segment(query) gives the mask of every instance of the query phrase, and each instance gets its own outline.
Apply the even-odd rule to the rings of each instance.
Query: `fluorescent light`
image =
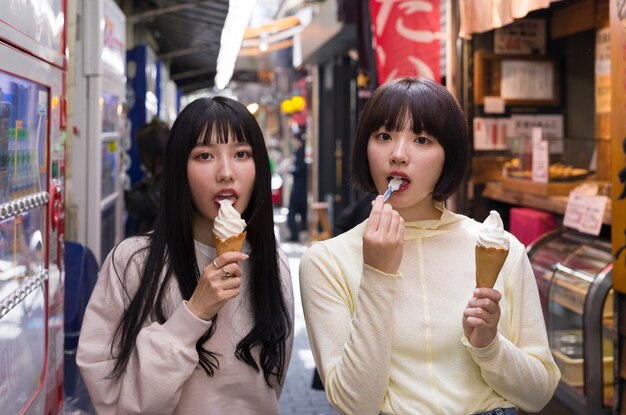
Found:
[[[220,50],[218,55],[215,82],[216,88],[223,89],[227,87],[231,79],[234,69],[236,60],[243,41],[244,34],[257,0],[229,0],[229,8],[222,32],[220,46]]]

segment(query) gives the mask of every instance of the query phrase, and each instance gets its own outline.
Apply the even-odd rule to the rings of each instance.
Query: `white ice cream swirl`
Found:
[[[482,246],[509,250],[509,240],[505,232],[502,220],[498,212],[492,209],[489,216],[484,221],[477,238],[477,244]]]
[[[223,200],[219,202],[220,204],[220,208],[214,222],[213,231],[214,235],[223,240],[225,240],[234,235],[236,235],[244,231],[246,224],[245,220],[241,219],[240,213],[236,211],[229,200]]]

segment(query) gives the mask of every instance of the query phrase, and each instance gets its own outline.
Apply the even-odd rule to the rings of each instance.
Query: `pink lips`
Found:
[[[410,180],[407,174],[401,171],[393,171],[389,174],[388,178],[393,177],[395,177],[403,179],[403,181],[399,188],[398,188],[397,192],[401,192],[407,189],[410,183]]]

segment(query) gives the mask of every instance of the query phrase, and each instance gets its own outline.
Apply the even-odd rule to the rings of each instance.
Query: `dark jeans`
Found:
[[[299,237],[299,232],[304,229],[306,229],[307,223],[307,211],[308,207],[307,205],[306,198],[296,198],[292,197],[290,201],[289,210],[287,217],[287,221],[290,233],[290,241],[298,241]],[[298,220],[296,216],[299,216],[299,220]]]
[[[498,408],[484,412],[470,414],[473,415],[516,415],[517,411],[516,408],[512,407],[514,408]],[[384,415],[382,412],[378,415]]]
[[[517,412],[516,408],[498,408],[484,412],[471,414],[474,415],[515,415]]]

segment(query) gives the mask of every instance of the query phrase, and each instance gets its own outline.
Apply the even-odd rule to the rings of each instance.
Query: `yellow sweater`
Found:
[[[340,413],[353,415],[384,414],[467,414],[503,407],[516,407],[533,412],[542,408],[552,396],[560,378],[560,373],[550,352],[535,279],[523,245],[510,234],[511,249],[495,287],[503,294],[498,334],[490,345],[481,349],[473,348],[463,334],[462,314],[475,286],[474,246],[480,223],[445,210],[439,220],[407,223],[403,258],[398,275],[389,275],[363,264],[361,243],[366,221],[345,234],[316,244],[302,258],[300,268],[301,295],[309,338],[317,366],[325,386],[328,399]]]

